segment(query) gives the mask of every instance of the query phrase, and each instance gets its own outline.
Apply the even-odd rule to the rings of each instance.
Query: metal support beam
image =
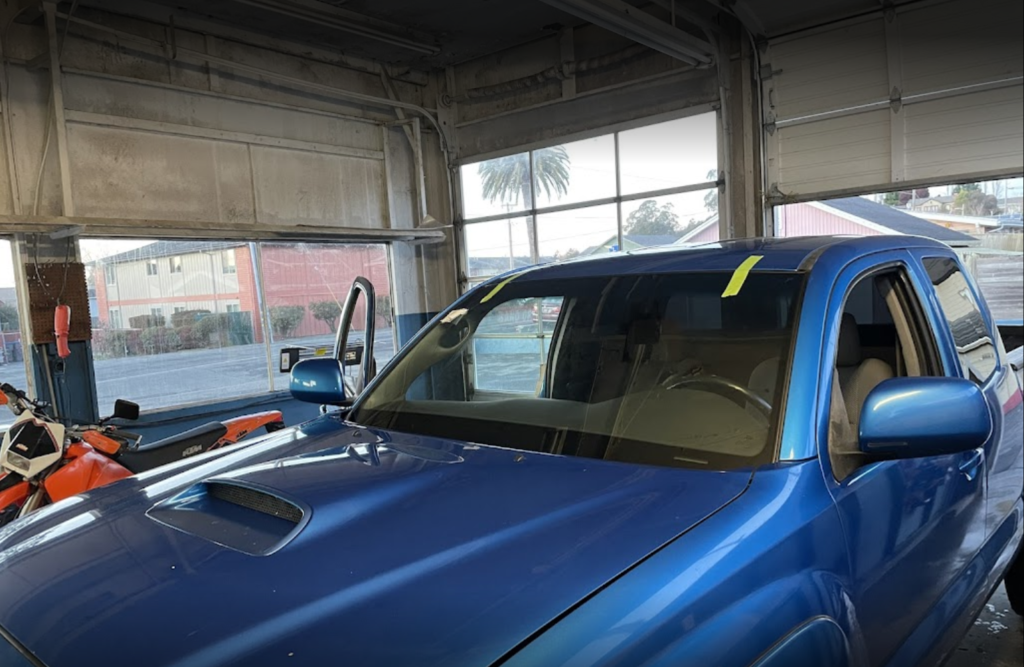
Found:
[[[422,129],[420,118],[415,118],[412,125],[413,139],[412,143],[414,163],[415,185],[418,218],[416,225],[421,225],[428,215],[426,181],[423,152]]]
[[[563,99],[569,99],[575,97],[577,89],[576,84],[576,75],[573,66],[575,62],[575,55],[574,30],[571,26],[562,30],[559,36],[560,60],[560,64],[564,77],[561,82],[561,93]]]
[[[307,22],[322,28],[326,27],[367,39],[425,54],[434,55],[441,51],[436,44],[430,43],[429,35],[413,32],[401,26],[376,19],[351,11],[317,2],[309,2],[302,0],[290,0],[286,2],[279,0],[234,0],[237,4],[242,4]]]
[[[423,243],[427,244],[445,242],[444,229],[372,229],[303,224],[296,225],[278,224],[226,223],[218,221],[202,221],[80,217],[18,216],[0,215],[0,233],[40,233],[45,235],[74,226],[81,226],[85,235],[100,237],[137,239],[142,238],[224,239],[234,240],[343,241],[377,243],[396,242]]]
[[[20,187],[14,149],[11,107],[9,88],[8,64],[2,38],[0,38],[0,114],[3,124],[1,131],[3,135],[5,152],[7,160],[8,182],[10,187],[13,212],[19,214],[23,212]]]
[[[195,126],[79,111],[66,111],[66,119],[69,123],[131,130],[157,134],[163,134],[288,149],[305,152],[373,160],[385,160],[384,151],[348,147],[274,137],[249,133],[212,129]]]
[[[635,41],[686,63],[697,66],[706,66],[712,63],[713,48],[710,43],[687,33],[621,0],[541,0],[547,4]]]
[[[44,6],[49,46],[51,90],[51,98],[59,160],[64,216],[75,216],[70,171],[70,165],[61,69],[60,64],[60,46],[56,26],[56,5],[47,2]],[[42,160],[47,159],[44,153]],[[47,117],[46,122],[51,122]]]
[[[719,176],[719,220],[721,237],[741,238],[766,236],[763,192],[763,164],[760,151],[762,127],[760,121],[754,70],[754,56],[751,45],[739,20],[726,21],[719,42],[718,70],[720,87],[721,153]],[[739,58],[730,57],[738,51]]]

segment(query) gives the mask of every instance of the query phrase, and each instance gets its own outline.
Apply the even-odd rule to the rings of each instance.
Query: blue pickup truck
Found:
[[[345,396],[342,367],[332,359],[303,360],[292,369],[291,390],[300,399],[342,408],[242,448],[202,455],[54,505],[0,529],[0,665],[189,667],[357,665],[361,667],[792,666],[922,666],[942,663],[1003,579],[1019,612],[1024,474],[1021,390],[1011,361],[981,296],[949,247],[917,237],[749,239],[684,249],[656,249],[519,270],[476,287],[428,324],[354,401]]]

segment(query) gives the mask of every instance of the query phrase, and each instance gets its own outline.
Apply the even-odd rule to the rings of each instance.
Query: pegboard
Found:
[[[60,295],[62,303],[71,307],[69,341],[87,341],[91,339],[91,318],[84,265],[80,263],[70,263],[65,267],[65,263],[43,263],[39,264],[27,263],[25,267],[29,297],[30,313],[34,344],[55,343],[54,324],[54,312]]]

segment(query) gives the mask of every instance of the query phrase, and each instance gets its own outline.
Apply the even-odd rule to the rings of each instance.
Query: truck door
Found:
[[[869,391],[890,377],[944,375],[944,368],[920,298],[928,288],[911,269],[912,256],[899,250],[852,262],[840,275],[829,308],[831,322],[821,381],[833,384],[829,404],[822,409],[829,420],[828,442],[821,461],[839,511],[850,551],[852,596],[871,664],[916,664],[941,640],[946,622],[927,623],[934,610],[944,607],[964,569],[983,544],[985,533],[984,452],[980,449],[966,453],[876,462],[859,456],[857,438],[860,409]]]
[[[995,537],[999,552],[1013,536],[1012,526],[997,534],[1024,491],[1024,409],[1021,402],[1021,393],[991,317],[987,311],[973,281],[952,256],[940,256],[933,249],[915,252],[933,289],[932,298],[936,312],[944,317],[933,326],[945,336],[944,345],[952,351],[948,364],[948,375],[970,379],[980,385],[989,403],[995,431],[986,448],[987,502],[987,535]]]

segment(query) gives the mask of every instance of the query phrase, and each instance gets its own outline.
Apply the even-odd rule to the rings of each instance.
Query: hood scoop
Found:
[[[198,484],[175,496],[152,507],[146,514],[153,520],[180,531],[253,556],[267,556],[280,549],[297,535],[308,520],[310,510],[272,491],[246,484],[230,481],[211,480]]]

